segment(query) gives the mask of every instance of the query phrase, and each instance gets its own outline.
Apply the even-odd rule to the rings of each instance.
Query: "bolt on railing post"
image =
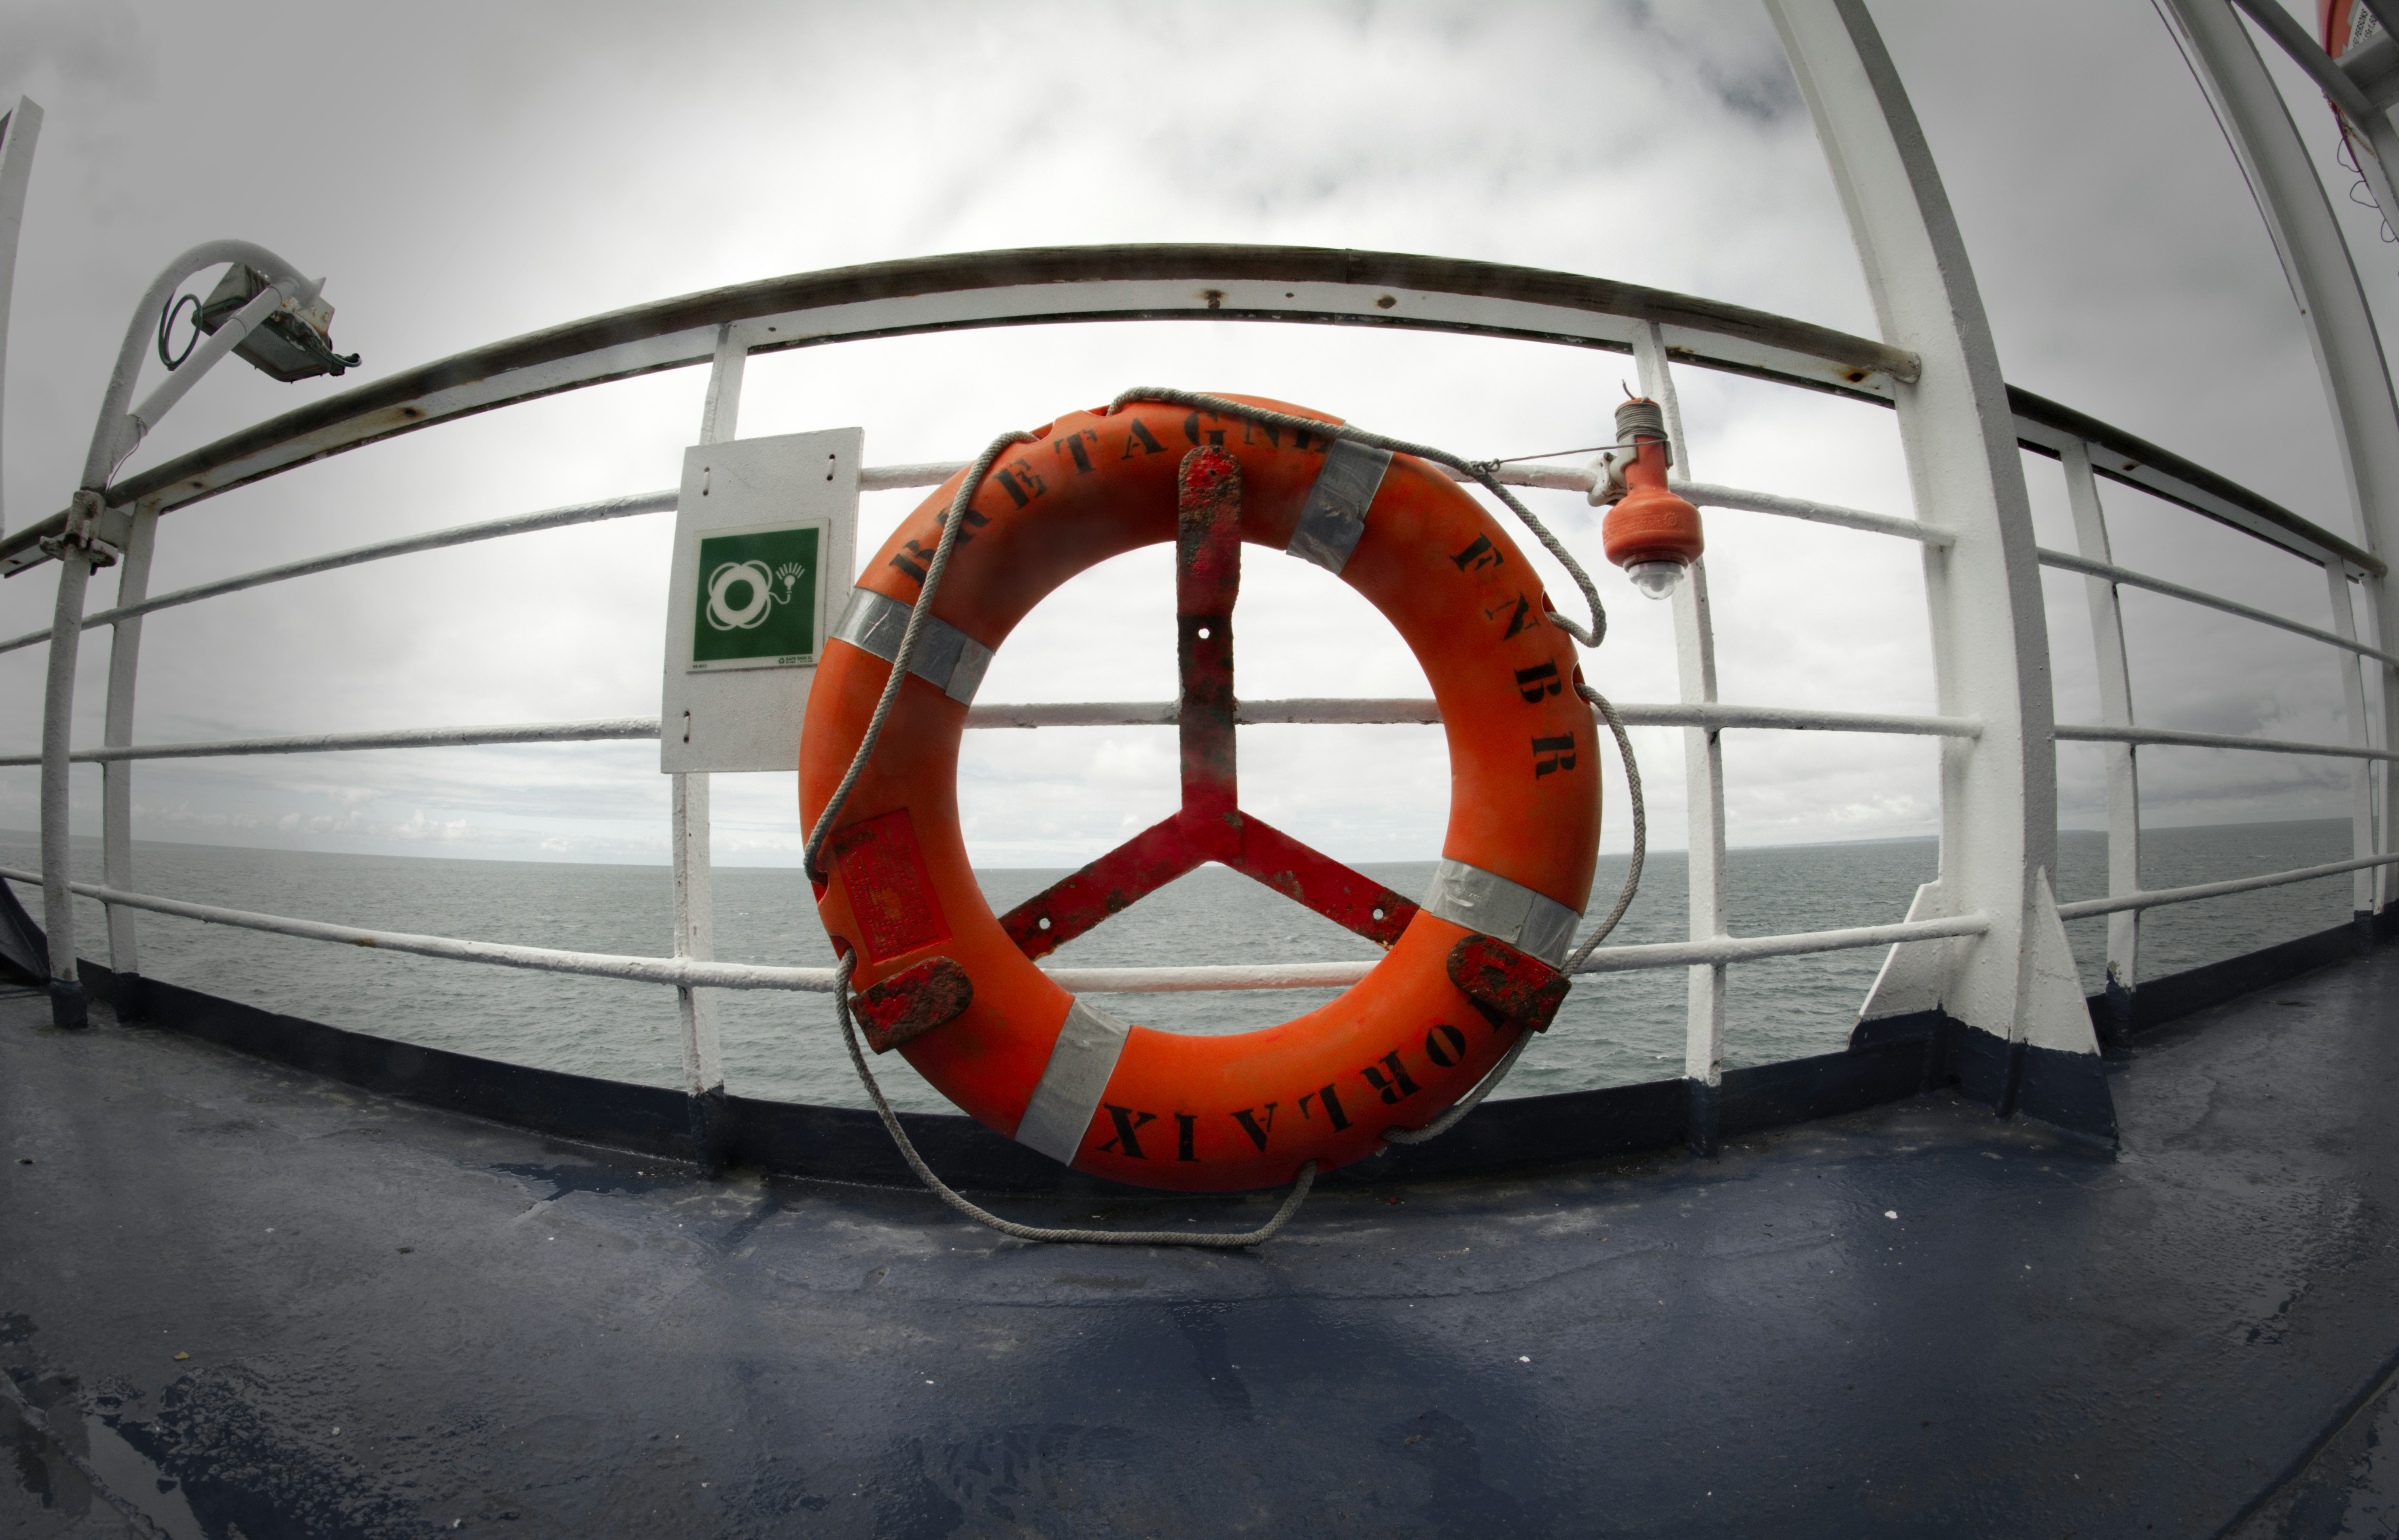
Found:
[[[2103,744],[2108,823],[2108,897],[2118,897],[2140,891],[2138,767],[2136,747],[2129,743]],[[2135,723],[2118,586],[2105,578],[2086,576],[2085,583],[2104,724],[2130,728]],[[2107,946],[2106,1002],[2110,1033],[2121,1042],[2133,1032],[2138,979],[2137,956],[2140,911],[2127,910],[2109,915]],[[2115,565],[2089,445],[2078,440],[2064,447],[2061,457],[2080,555],[2093,561]]]
[[[2013,410],[1963,238],[1923,131],[1864,0],[1767,0],[1842,200],[1885,342],[1918,355],[1918,379],[1895,385],[1894,398],[1918,517],[1953,532],[1954,544],[1924,552],[1934,681],[1942,713],[1980,719],[1978,738],[1943,740],[1941,876],[1919,894],[1911,916],[1983,912],[1991,929],[1974,939],[1896,947],[1861,1013],[1861,1029],[1876,1020],[1937,1013],[1927,1073],[1953,1074],[2002,1115],[2023,1110],[2108,1138],[2115,1129],[2111,1099],[2053,890],[2055,846],[2054,721],[2040,571]]]
[[[1725,885],[1726,845],[1721,736],[1718,729],[1693,727],[1683,730],[1687,798],[1687,936],[1694,942],[1714,940],[1729,933]],[[1728,969],[1723,964],[1701,964],[1687,970],[1686,1053],[1687,1142],[1694,1155],[1710,1156],[1717,1153]],[[1694,560],[1672,599],[1680,700],[1687,704],[1715,704],[1718,696],[1711,611],[1704,558]],[[1642,392],[1660,404],[1676,476],[1692,478],[1678,397],[1659,327],[1647,321],[1635,332],[1635,355]]]
[[[673,956],[706,960],[713,958],[710,777],[707,772],[678,772],[671,776],[671,843],[674,898]],[[715,996],[704,988],[678,987],[678,1016],[695,1160],[711,1177],[723,1171],[728,1151],[726,1099]],[[729,323],[718,328],[718,344],[706,391],[700,432],[701,443],[722,442],[735,437],[747,347]]]
[[[133,763],[112,760],[102,764],[103,882],[109,888],[133,890],[131,831]],[[113,624],[103,737],[105,747],[130,746],[143,617],[137,615]],[[119,1021],[142,1020],[144,1016],[134,911],[112,904],[105,909],[113,980],[113,1006]],[[116,607],[139,604],[146,598],[157,522],[156,503],[137,507],[119,570]]]

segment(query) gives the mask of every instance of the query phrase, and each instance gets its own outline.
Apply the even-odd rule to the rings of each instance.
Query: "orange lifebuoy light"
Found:
[[[1619,441],[1633,451],[1619,467],[1606,491],[1613,492],[1619,480],[1624,489],[1603,522],[1603,548],[1608,560],[1623,568],[1640,589],[1652,598],[1665,598],[1704,549],[1703,531],[1696,507],[1669,490],[1670,444],[1659,403],[1636,397],[1617,409]]]
[[[1600,819],[1598,757],[1572,645],[1524,555],[1494,519],[1430,463],[1339,439],[1139,401],[1063,417],[997,463],[971,502],[887,726],[829,834],[818,907],[838,952],[853,955],[858,1011],[878,1053],[891,1047],[981,1122],[1083,1171],[1157,1188],[1234,1191],[1282,1184],[1309,1160],[1328,1169],[1375,1153],[1388,1129],[1420,1128],[1476,1084],[1525,1031],[1545,1027],[1565,988],[1555,973],[1590,894]],[[992,653],[1042,596],[1107,557],[1169,540],[1176,543],[1184,804],[1176,814],[1003,916],[993,914],[970,871],[957,813],[955,772],[968,708]],[[1240,810],[1237,798],[1231,628],[1242,542],[1290,551],[1334,572],[1391,620],[1425,669],[1446,731],[1454,792],[1439,875],[1422,905],[1351,871]],[[1389,949],[1363,981],[1304,1017],[1240,1035],[1191,1037],[1130,1024],[1060,988],[1034,961],[1145,893],[1211,859],[1245,872]],[[813,683],[803,736],[798,789],[804,823],[814,827],[862,740],[961,479],[954,478],[904,521],[861,576]]]

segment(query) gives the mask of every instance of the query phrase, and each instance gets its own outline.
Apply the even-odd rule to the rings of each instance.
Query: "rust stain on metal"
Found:
[[[972,979],[963,966],[945,956],[919,964],[874,985],[854,997],[852,1004],[874,1052],[883,1054],[956,1019],[970,1006],[973,996]]]
[[[1446,969],[1453,983],[1495,1025],[1511,1024],[1545,1032],[1572,985],[1565,976],[1543,962],[1495,938],[1472,934],[1457,942],[1447,957]]]

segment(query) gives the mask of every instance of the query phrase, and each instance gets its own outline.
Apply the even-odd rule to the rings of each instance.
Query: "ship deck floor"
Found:
[[[2121,1156],[1941,1093],[1741,1141],[1712,1162],[1668,1155],[1497,1181],[1336,1188],[1315,1196],[1281,1239],[1252,1253],[1024,1246],[971,1226],[923,1194],[690,1171],[427,1110],[150,1029],[51,1030],[38,994],[0,997],[0,1358],[15,1394],[0,1396],[0,1532],[20,1536],[397,1536],[456,1531],[514,1535],[1831,1535],[2183,1536],[2399,1533],[2399,1425],[2389,1380],[2399,1355],[2399,949],[2301,978],[2150,1034],[2114,1071]],[[1252,1224],[1267,1202],[1045,1197],[1000,1205],[1035,1223]],[[96,1494],[84,1470],[147,1517],[137,1523]]]

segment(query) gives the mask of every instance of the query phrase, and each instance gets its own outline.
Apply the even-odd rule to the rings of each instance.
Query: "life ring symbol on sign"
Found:
[[[1182,1191],[1280,1186],[1310,1159],[1328,1169],[1376,1153],[1388,1130],[1420,1128],[1479,1082],[1524,1032],[1545,1025],[1565,988],[1557,967],[1590,894],[1599,825],[1598,759],[1572,646],[1523,554],[1497,520],[1430,464],[1345,440],[1140,402],[1063,417],[996,464],[973,499],[881,739],[836,817],[818,905],[838,952],[852,955],[858,1008],[876,1051],[895,1047],[952,1101],[990,1127],[1084,1171]],[[1039,599],[1077,574],[1128,549],[1175,543],[1183,806],[1175,814],[1008,912],[993,914],[969,868],[956,804],[956,763],[968,705],[992,653]],[[1442,862],[1421,904],[1309,848],[1239,806],[1232,619],[1243,542],[1286,550],[1332,572],[1390,619],[1426,670],[1448,741],[1453,795]],[[1242,1034],[1194,1037],[1136,1026],[1061,987],[1034,962],[1151,891],[1210,860],[1246,873],[1387,949],[1364,981],[1298,1019]],[[860,579],[810,692],[799,764],[802,820],[813,827],[862,741],[958,485],[956,477],[902,522]]]
[[[763,561],[751,561],[723,563],[712,574],[708,583],[707,620],[717,630],[752,629],[765,623],[778,596],[774,592],[775,574]],[[733,598],[735,589],[747,587],[748,596],[737,601]]]

